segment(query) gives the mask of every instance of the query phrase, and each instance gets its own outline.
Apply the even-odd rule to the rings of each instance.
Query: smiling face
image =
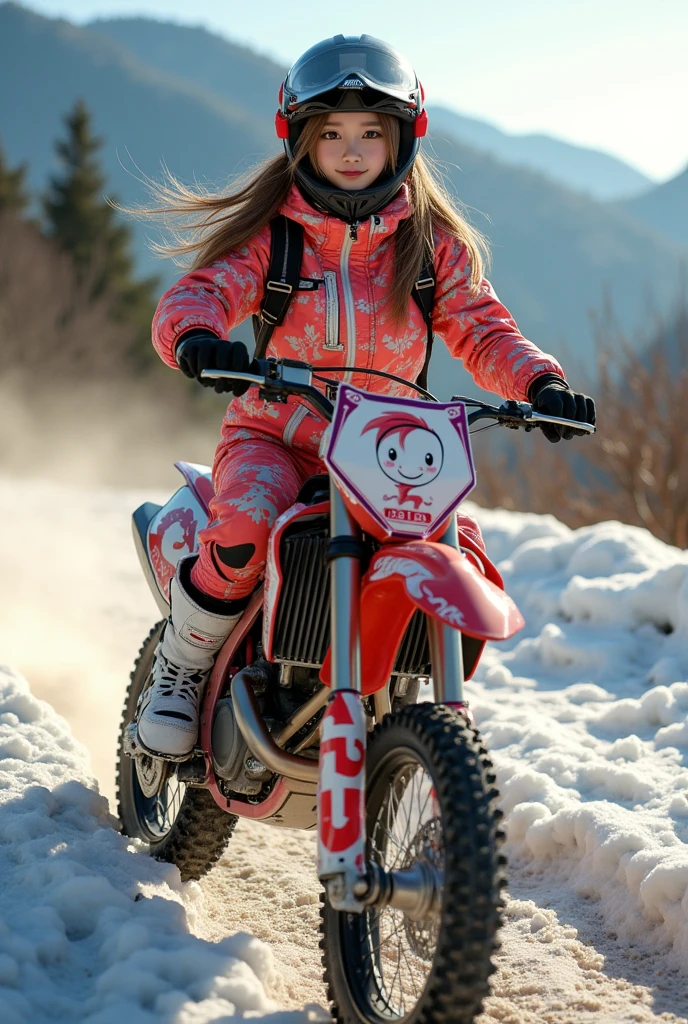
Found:
[[[372,112],[335,112],[326,121],[316,144],[315,154],[318,169],[331,183],[344,190],[358,190],[370,187],[384,170],[388,159],[389,147],[382,121]]]
[[[437,478],[443,465],[443,447],[439,437],[432,431],[421,428],[403,431],[393,430],[382,436],[377,446],[377,457],[379,465],[387,477],[397,483],[412,486],[422,486]]]

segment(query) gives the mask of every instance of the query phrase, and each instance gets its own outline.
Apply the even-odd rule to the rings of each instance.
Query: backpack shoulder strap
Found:
[[[300,277],[303,248],[303,226],[282,214],[270,220],[271,238],[270,262],[259,316],[254,314],[253,323],[255,342],[255,358],[264,358],[271,337],[275,327],[281,325],[285,317],[294,293],[298,286]]]
[[[416,382],[421,387],[427,390],[427,377],[433,344],[433,333],[432,322],[436,285],[434,262],[434,253],[428,249],[425,254],[419,277],[412,289],[411,295],[421,311],[427,330],[426,350],[424,363]]]

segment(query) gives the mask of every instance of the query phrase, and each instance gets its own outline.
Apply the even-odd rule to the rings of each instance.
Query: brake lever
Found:
[[[262,399],[276,402],[285,403],[290,395],[299,395],[313,407],[312,367],[307,363],[295,360],[285,359],[278,360],[270,359],[263,361],[266,371],[259,394]]]

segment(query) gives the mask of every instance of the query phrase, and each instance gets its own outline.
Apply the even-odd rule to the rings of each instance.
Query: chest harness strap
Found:
[[[303,248],[303,226],[281,214],[270,221],[271,239],[270,261],[260,313],[253,316],[253,326],[255,341],[255,358],[264,358],[274,329],[282,324],[295,291],[299,285]]]
[[[282,214],[270,220],[271,240],[270,261],[260,313],[253,317],[256,358],[264,358],[274,329],[282,324],[294,294],[299,286],[303,249],[303,226]],[[419,278],[413,286],[411,296],[420,310],[427,329],[427,338],[424,364],[415,383],[427,390],[427,375],[433,344],[432,319],[436,284],[433,255],[429,250],[425,256]]]

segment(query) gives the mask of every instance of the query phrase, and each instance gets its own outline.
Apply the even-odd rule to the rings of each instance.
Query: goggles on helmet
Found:
[[[292,68],[285,83],[281,110],[285,115],[317,96],[336,88],[349,89],[362,89],[367,87],[399,100],[405,105],[417,107],[419,98],[419,82],[413,69],[400,54],[386,52],[369,44],[362,46],[360,40],[349,43],[341,43],[323,51],[317,52]]]

